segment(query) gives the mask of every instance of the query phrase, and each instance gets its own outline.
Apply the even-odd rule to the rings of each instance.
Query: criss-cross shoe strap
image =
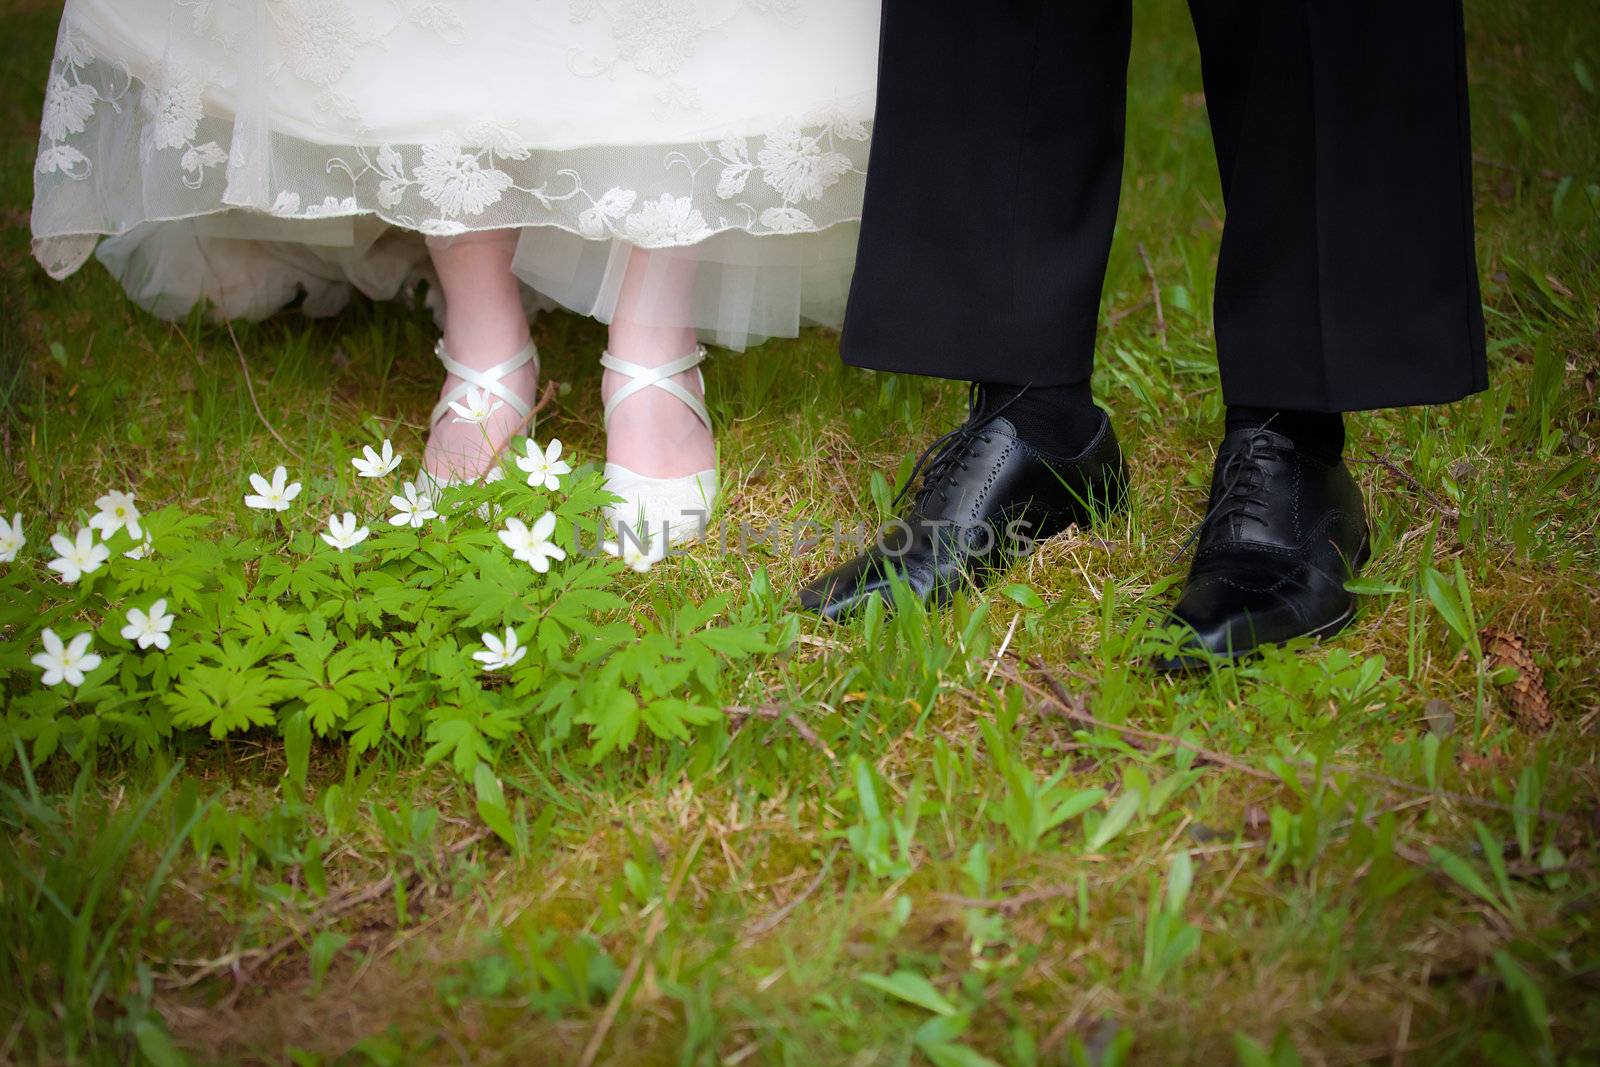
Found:
[[[537,373],[537,350],[532,341],[512,358],[485,370],[477,370],[452,359],[447,353],[442,340],[436,345],[435,354],[448,371],[463,380],[444,394],[434,408],[429,421],[430,427],[451,411],[450,404],[461,401],[470,389],[477,388],[503,400],[524,420],[531,414],[531,406],[506,385],[502,379],[507,375],[533,361]]]
[[[671,378],[675,375],[697,367],[706,357],[706,350],[702,345],[689,355],[656,367],[646,367],[620,359],[608,351],[602,354],[601,365],[632,379],[613,394],[604,406],[604,419],[607,424],[616,408],[625,400],[641,390],[651,387],[662,389],[686,405],[710,431],[712,426],[708,411],[703,401]],[[703,378],[696,371],[703,391]]]

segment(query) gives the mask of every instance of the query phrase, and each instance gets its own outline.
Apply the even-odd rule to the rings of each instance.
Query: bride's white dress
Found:
[[[583,313],[609,318],[630,247],[664,249],[699,261],[693,321],[708,341],[733,347],[841,317],[859,218],[875,82],[879,7],[876,0],[67,0],[45,98],[32,219],[35,255],[54,277],[69,275],[94,252],[141,305],[162,316],[182,316],[202,297],[229,316],[262,317],[299,298],[312,315],[338,311],[354,288],[380,299],[391,296],[428,271],[424,238],[492,228],[521,227],[515,270],[536,292]]]

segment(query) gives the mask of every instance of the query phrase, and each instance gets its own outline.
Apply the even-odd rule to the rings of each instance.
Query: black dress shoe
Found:
[[[967,423],[934,442],[920,458],[895,503],[904,496],[922,470],[922,484],[906,517],[880,529],[876,543],[856,559],[812,581],[799,592],[801,607],[836,620],[864,606],[874,595],[890,602],[893,583],[902,581],[921,602],[943,606],[962,586],[976,586],[1030,550],[1035,543],[1077,524],[1084,525],[1121,504],[1127,471],[1109,419],[1102,410],[1099,430],[1078,457],[1058,458],[1045,455],[1021,440],[1001,408],[989,416],[970,415]]]
[[[1238,657],[1259,647],[1303,636],[1321,637],[1339,631],[1354,617],[1356,599],[1343,585],[1368,558],[1370,548],[1361,492],[1342,461],[1329,463],[1298,449],[1291,439],[1261,427],[1236,430],[1225,437],[1216,456],[1209,509],[1196,533],[1197,547],[1186,585],[1171,615],[1189,634],[1178,654],[1156,660],[1159,669],[1180,670],[1204,665],[1209,656]]]

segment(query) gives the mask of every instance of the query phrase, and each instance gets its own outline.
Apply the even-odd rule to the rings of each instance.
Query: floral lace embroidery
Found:
[[[756,137],[728,137],[714,143],[661,147],[660,179],[647,188],[629,187],[601,177],[592,190],[582,170],[560,165],[564,153],[536,153],[510,123],[492,118],[479,119],[452,139],[429,144],[326,149],[321,172],[346,181],[346,191],[317,189],[322,199],[305,202],[306,187],[273,191],[271,214],[288,219],[372,213],[427,234],[455,234],[475,225],[560,224],[590,239],[621,238],[644,248],[693,244],[726,229],[779,234],[811,232],[841,220],[836,210],[820,224],[810,211],[846,176],[864,174],[870,100],[838,100]],[[125,99],[135,87],[141,116],[140,151],[146,165],[159,153],[176,152],[182,184],[193,191],[220,184],[212,171],[228,161],[232,117],[205,114],[209,88],[228,84],[225,74],[168,60],[146,82],[92,54],[68,9],[48,79],[36,172],[82,181],[93,171],[90,158],[70,141],[88,132],[103,107],[121,115]],[[582,56],[581,73],[599,75],[624,63],[663,82],[658,98],[663,107],[694,110],[693,91],[670,78],[694,57],[699,42],[744,9],[788,21],[802,17],[802,0],[568,0],[571,21],[607,19],[616,54]],[[271,77],[293,77],[319,89],[324,108],[351,117],[355,107],[337,87],[364,48],[406,23],[450,39],[463,28],[452,0],[392,0],[393,24],[364,27],[343,0],[269,0],[265,10],[277,47]],[[188,12],[193,32],[236,50],[252,47],[239,0],[176,0]],[[86,79],[92,65],[114,72]]]
[[[278,42],[294,75],[310,83],[331,88],[353,65],[362,34],[352,13],[338,0],[281,0],[266,7],[278,32]]]
[[[642,199],[639,190],[613,187],[595,196],[577,170],[563,169],[556,173],[561,185],[521,186],[497,161],[528,159],[531,150],[512,139],[509,129],[493,124],[475,126],[481,148],[442,144],[420,146],[420,160],[408,166],[401,149],[386,145],[371,153],[357,148],[353,159],[331,158],[329,169],[342,170],[356,187],[377,179],[377,198],[382,208],[397,208],[412,192],[437,210],[437,215],[406,221],[426,233],[444,235],[463,232],[468,227],[459,220],[480,215],[510,191],[527,196],[543,207],[576,200],[585,205],[577,216],[577,229],[585,238],[621,237],[642,248],[695,244],[721,229],[738,228],[751,232],[794,233],[815,231],[820,227],[799,204],[818,200],[845,175],[864,173],[857,161],[835,147],[840,140],[864,143],[870,138],[866,123],[838,119],[838,110],[828,110],[809,121],[787,123],[759,140],[755,151],[742,136],[695,146],[696,157],[681,149],[666,155],[667,171],[681,171],[687,183],[683,194],[666,193]],[[783,200],[782,206],[759,209],[740,198],[754,174]],[[714,226],[703,213],[704,185],[715,174],[714,197],[725,206]]]
[[[95,60],[82,36],[69,19],[64,19],[58,34],[57,48],[48,79],[41,121],[41,145],[36,161],[36,171],[41,174],[60,173],[69,178],[79,180],[88,179],[93,164],[80,149],[67,143],[68,138],[84,132],[98,105],[104,103],[114,111],[121,113],[120,100],[129,86],[125,81],[120,91],[107,96],[98,87],[82,80],[82,71]]]

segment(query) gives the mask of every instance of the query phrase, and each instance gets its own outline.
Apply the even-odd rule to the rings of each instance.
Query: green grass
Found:
[[[914,611],[835,628],[808,623],[796,648],[740,680],[729,702],[771,710],[680,744],[648,743],[590,766],[579,748],[511,745],[498,769],[528,825],[517,849],[484,835],[471,786],[402,745],[356,759],[332,742],[314,748],[307,788],[290,786],[281,743],[184,735],[147,760],[108,754],[83,772],[62,757],[0,778],[0,1062],[574,1063],[599,1034],[599,1063],[706,1064],[1091,1063],[1582,1063],[1600,1060],[1600,789],[1600,424],[1594,416],[1600,349],[1600,11],[1583,0],[1469,4],[1479,250],[1490,336],[1492,389],[1450,409],[1387,411],[1350,420],[1377,541],[1362,613],[1342,638],[1189,680],[1151,677],[1131,662],[1174,592],[1172,554],[1199,516],[1221,412],[1208,318],[1220,202],[1188,18],[1175,0],[1139,4],[1124,207],[1107,280],[1098,387],[1133,457],[1133,506],[1104,529],[1053,540],[982,598],[930,619]],[[256,413],[229,333],[198,318],[175,326],[143,316],[96,264],[56,285],[27,258],[30,171],[54,18],[48,4],[11,3],[0,110],[5,275],[0,287],[0,507],[28,514],[31,532],[78,523],[99,492],[131,485],[145,508],[172,503],[239,524],[244,473],[291,460]],[[871,516],[930,431],[961,418],[956,386],[842,369],[832,336],[817,333],[714,361],[708,375],[733,525]],[[310,476],[330,475],[380,433],[414,458],[438,381],[425,312],[360,303],[332,322],[285,316],[237,332],[260,407]],[[837,555],[781,543],[744,555],[701,551],[624,584],[634,604],[748,591],[761,568],[781,593]],[[554,314],[535,326],[548,376],[571,384],[539,429],[589,458],[601,453],[596,324]],[[1540,732],[1517,714],[1540,685],[1555,722]],[[1505,667],[1507,638],[1522,643],[1543,680]]]

